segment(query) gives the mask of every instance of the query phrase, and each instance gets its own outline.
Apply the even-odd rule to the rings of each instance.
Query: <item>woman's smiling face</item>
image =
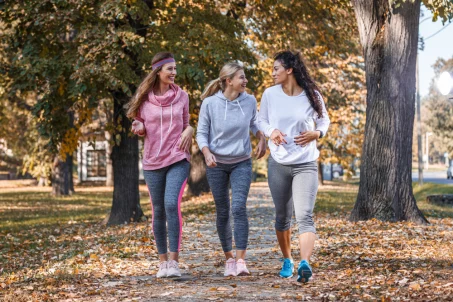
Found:
[[[238,70],[234,75],[233,78],[230,79],[229,83],[231,88],[235,91],[237,91],[241,93],[245,91],[248,81],[245,75],[244,70],[240,69],[242,70]]]
[[[167,63],[163,65],[161,70],[159,72],[159,81],[164,84],[174,84],[174,82],[177,72],[176,67],[176,63],[174,62],[170,62],[172,63]]]

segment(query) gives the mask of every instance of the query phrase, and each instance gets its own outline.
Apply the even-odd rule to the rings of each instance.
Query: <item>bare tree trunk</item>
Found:
[[[363,148],[359,191],[356,203],[350,218],[353,221],[365,220],[373,218],[386,221],[400,221],[407,220],[419,223],[428,223],[417,206],[412,189],[411,164],[414,114],[415,110],[415,76],[420,8],[420,0],[403,2],[398,8],[391,7],[388,0],[353,0],[365,59],[367,94],[367,102],[365,136]]]
[[[70,175],[70,169],[69,160],[73,158],[68,155],[65,161],[63,161],[57,156],[55,156],[53,165],[52,174],[52,195],[57,196],[67,196],[71,194]]]
[[[323,172],[322,165],[320,161],[318,161],[318,184],[321,186],[325,185],[324,184]]]
[[[190,195],[198,196],[204,192],[209,192],[210,190],[206,175],[206,166],[204,156],[195,143],[192,148],[193,152],[192,152],[190,173],[188,181],[188,187]]]
[[[75,193],[73,175],[73,155],[68,155],[66,159],[66,162],[68,166],[69,180],[69,190],[70,194],[71,194]]]
[[[139,173],[138,162],[139,158],[138,141],[138,137],[129,135],[131,127],[131,122],[126,116],[123,106],[129,98],[121,93],[114,93],[114,124],[116,129],[121,128],[120,137],[120,141],[116,140],[116,144],[113,146],[112,155],[114,179],[114,189],[111,213],[108,221],[108,225],[115,225],[141,221],[144,215],[140,205],[139,184]]]

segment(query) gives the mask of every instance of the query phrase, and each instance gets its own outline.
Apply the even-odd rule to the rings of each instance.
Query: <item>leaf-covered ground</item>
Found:
[[[86,301],[211,300],[215,301],[250,300],[359,301],[414,301],[453,300],[453,228],[452,209],[432,206],[419,201],[420,206],[428,215],[431,225],[423,226],[406,223],[384,223],[377,221],[350,223],[347,219],[357,192],[357,186],[333,184],[320,189],[316,206],[316,222],[319,236],[312,261],[314,279],[306,284],[299,284],[294,279],[284,280],[277,277],[281,262],[273,227],[273,204],[266,183],[257,183],[252,186],[248,203],[250,230],[248,264],[252,276],[223,278],[223,257],[215,228],[214,205],[210,194],[185,201],[183,205],[184,231],[180,264],[183,269],[183,277],[174,279],[155,279],[157,257],[149,224],[145,223],[106,228],[101,222],[110,205],[111,192],[104,188],[79,188],[77,194],[68,198],[51,199],[46,190],[38,191],[34,188],[2,188],[0,195],[0,298],[6,301]],[[415,190],[419,200],[431,192],[441,190],[448,193],[453,190],[447,187],[428,187]],[[146,189],[142,187],[142,201],[145,212],[150,215]],[[293,242],[294,259],[298,259],[296,235],[294,231]]]

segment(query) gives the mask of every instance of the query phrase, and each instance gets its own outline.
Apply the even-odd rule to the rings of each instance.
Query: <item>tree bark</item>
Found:
[[[67,156],[65,161],[63,161],[57,156],[55,156],[53,165],[52,174],[52,195],[57,196],[67,196],[72,193],[71,188],[71,165],[69,164],[72,160],[72,156]]]
[[[138,162],[139,158],[138,141],[138,137],[129,135],[131,127],[131,122],[126,116],[123,106],[129,99],[122,93],[113,93],[114,101],[114,121],[115,129],[121,128],[120,133],[117,133],[112,151],[112,156],[114,179],[114,187],[111,213],[108,221],[108,225],[114,225],[140,221],[144,215],[140,205],[139,186],[139,173]]]
[[[388,0],[352,0],[358,22],[360,37],[365,59],[367,98],[365,136],[363,148],[359,191],[356,203],[350,217],[352,221],[365,220],[375,218],[385,221],[412,221],[418,223],[428,223],[418,208],[412,190],[411,165],[413,127],[415,108],[415,76],[420,8],[420,0],[403,2],[398,8],[391,7]]]
[[[319,186],[323,186],[324,184],[323,172],[322,165],[320,161],[318,161],[318,182]]]
[[[190,195],[198,196],[202,193],[211,191],[207,180],[206,171],[206,166],[203,154],[195,144],[192,148],[193,152],[192,152],[190,173],[188,181],[188,189]]]
[[[111,135],[109,131],[105,131],[105,137],[107,142],[106,153],[106,181],[105,185],[108,186],[113,186],[114,184],[113,166],[112,163],[112,147],[110,143],[111,139]]]

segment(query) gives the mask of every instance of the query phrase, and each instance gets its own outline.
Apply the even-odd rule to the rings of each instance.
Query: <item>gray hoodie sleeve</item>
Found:
[[[209,147],[209,139],[210,127],[211,123],[207,105],[208,101],[207,103],[206,98],[202,103],[200,110],[198,122],[196,138],[200,151],[205,147]]]
[[[257,107],[257,103],[255,98],[253,98],[254,103],[254,107],[252,117],[250,124],[250,128],[254,136],[256,136],[256,134],[259,130],[258,120]]]

